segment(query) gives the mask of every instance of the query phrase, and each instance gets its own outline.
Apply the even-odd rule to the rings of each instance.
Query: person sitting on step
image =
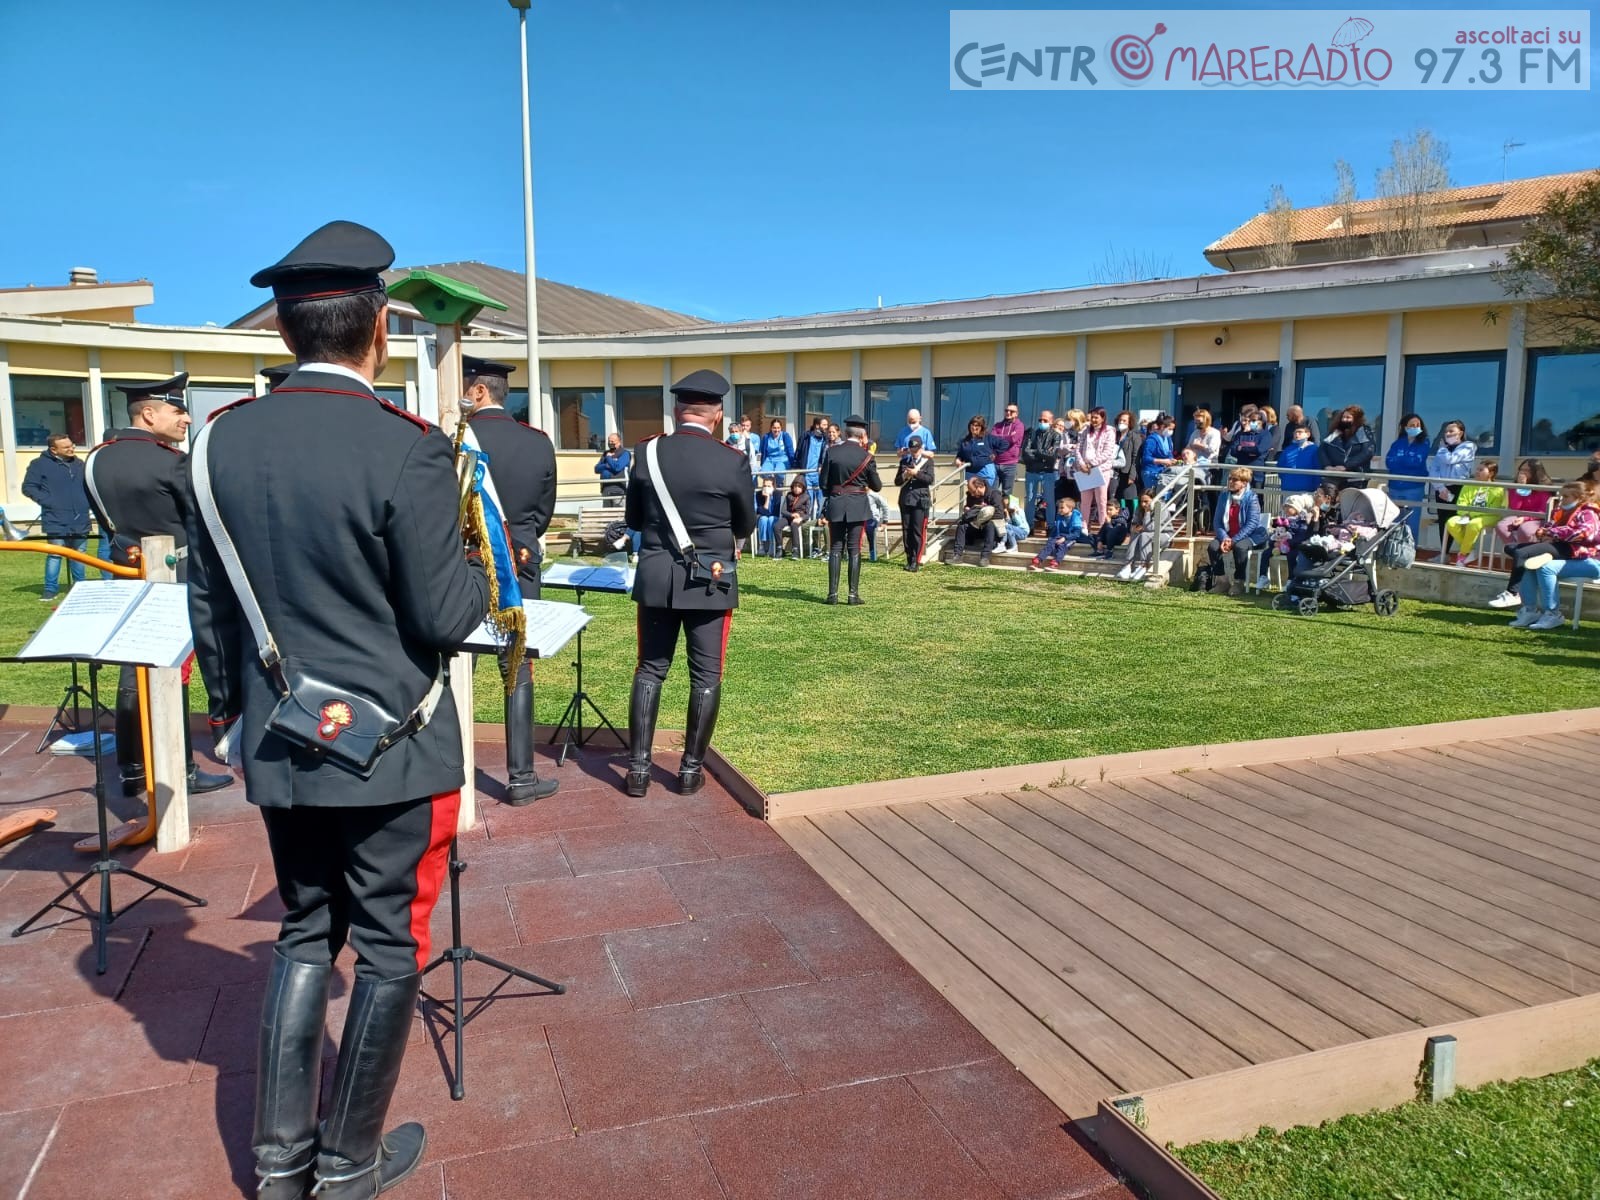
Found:
[[[1070,497],[1063,497],[1058,500],[1056,513],[1049,526],[1047,543],[1042,553],[1031,560],[1028,567],[1029,571],[1056,570],[1072,545],[1085,539],[1082,514],[1076,510],[1076,502]]]
[[[979,566],[988,566],[997,540],[995,518],[1001,504],[997,488],[980,474],[974,474],[966,480],[962,510],[955,529],[952,565],[963,565],[968,538],[974,538],[980,541]]]

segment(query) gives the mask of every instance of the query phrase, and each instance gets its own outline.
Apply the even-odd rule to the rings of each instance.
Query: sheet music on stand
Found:
[[[590,621],[590,615],[578,604],[566,602],[527,600],[523,602],[527,631],[527,655],[531,658],[550,658],[560,652]],[[495,652],[501,650],[508,640],[490,626],[487,620],[464,642],[463,649]]]
[[[165,668],[180,668],[193,649],[185,585],[174,583],[156,583],[138,580],[93,580],[75,584],[66,598],[15,657],[21,660],[80,660]]]
[[[577,590],[616,593],[631,593],[635,577],[635,568],[606,565],[583,565],[567,562],[550,562],[544,569],[540,580],[544,586],[566,588]]]

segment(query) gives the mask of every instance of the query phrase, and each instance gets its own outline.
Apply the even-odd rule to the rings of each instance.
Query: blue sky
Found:
[[[1502,142],[1514,138],[1513,176],[1600,166],[1600,93],[952,93],[948,87],[949,5],[918,0],[534,0],[533,42],[538,269],[543,276],[717,319],[737,319],[1067,286],[1088,281],[1107,252],[1141,251],[1183,273],[1207,271],[1200,248],[1260,209],[1275,181],[1300,205],[1327,200],[1337,156],[1351,160],[1366,195],[1393,138],[1424,125],[1449,143],[1457,183],[1500,179]],[[94,265],[105,279],[151,278],[158,298],[141,319],[175,323],[228,322],[261,301],[247,277],[329,218],[359,219],[385,233],[403,265],[471,258],[520,269],[523,255],[516,15],[503,0],[280,0],[252,5],[192,0],[0,0],[0,128],[9,163],[0,197],[0,286],[64,282],[71,265]]]

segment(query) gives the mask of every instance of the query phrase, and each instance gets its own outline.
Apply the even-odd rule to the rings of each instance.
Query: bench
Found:
[[[570,535],[569,554],[575,556],[586,554],[604,554],[612,548],[604,544],[604,532],[607,525],[623,518],[624,509],[620,506],[609,507],[597,505],[585,507],[579,511],[577,528]]]

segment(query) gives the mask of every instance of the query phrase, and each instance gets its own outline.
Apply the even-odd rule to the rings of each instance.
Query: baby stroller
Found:
[[[1323,607],[1352,608],[1370,604],[1380,616],[1393,616],[1398,610],[1398,591],[1378,588],[1377,566],[1386,546],[1408,532],[1393,501],[1382,490],[1347,488],[1339,497],[1340,520],[1335,529],[1344,531],[1341,548],[1335,551],[1310,540],[1301,546],[1302,558],[1311,564],[1297,571],[1284,591],[1273,597],[1273,608],[1313,616]]]

